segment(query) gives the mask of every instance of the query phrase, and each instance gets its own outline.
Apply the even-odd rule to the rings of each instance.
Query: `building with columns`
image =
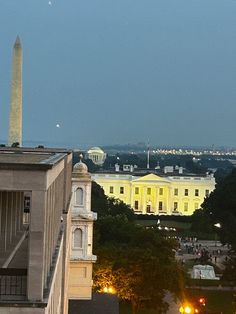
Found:
[[[17,149],[7,148],[0,148],[0,194],[1,198],[0,209],[1,230],[0,275],[0,313],[67,313],[67,282],[68,272],[66,250],[68,243],[67,231],[70,224],[68,212],[70,203],[71,189],[72,152],[63,150]]]
[[[68,314],[68,299],[87,299],[91,298],[92,274],[92,264],[95,258],[92,254],[92,234],[93,222],[96,217],[91,211],[91,178],[83,164],[79,164],[74,168],[72,181],[72,151],[57,149],[43,149],[9,148],[0,148],[0,314],[32,313],[39,314]]]
[[[192,175],[181,173],[164,173],[160,174],[150,170],[151,171],[137,172],[130,172],[120,171],[107,173],[103,172],[93,173],[92,178],[93,180],[103,187],[105,194],[110,197],[119,198],[127,204],[131,206],[136,214],[146,214],[187,215],[191,215],[194,211],[200,207],[205,197],[209,195],[215,188],[215,180],[213,175]]]
[[[86,158],[90,159],[95,165],[102,166],[105,161],[106,157],[106,153],[99,147],[93,147],[89,149],[86,154]]]
[[[69,284],[68,295],[69,299],[87,300],[92,298],[92,268],[93,264],[96,260],[96,256],[92,254],[93,240],[93,222],[97,219],[97,215],[91,211],[91,176],[88,172],[88,169],[86,165],[80,161],[79,163],[75,164],[72,174],[72,190],[71,213],[71,244],[70,265]]]

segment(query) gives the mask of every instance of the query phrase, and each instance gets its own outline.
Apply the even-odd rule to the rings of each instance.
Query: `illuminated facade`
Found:
[[[92,147],[94,148],[89,149],[87,153],[87,158],[92,160],[93,163],[99,166],[103,165],[104,162],[106,158],[106,154],[101,148],[97,147]]]
[[[91,211],[91,176],[88,172],[88,169],[86,165],[80,161],[79,163],[75,164],[72,174],[72,187],[71,210],[71,236],[70,261],[69,281],[68,290],[68,298],[76,300],[77,299],[81,300],[92,299],[92,270],[93,264],[96,260],[96,256],[92,254],[93,234],[93,224],[97,217],[97,215]]]
[[[181,215],[191,215],[194,211],[200,207],[205,197],[209,195],[215,188],[215,180],[212,175],[200,176],[185,176],[177,175],[161,176],[151,173],[141,176],[135,175],[135,173],[123,174],[125,173],[97,173],[93,174],[92,179],[103,187],[105,194],[110,197],[119,198],[127,204],[130,205],[137,214],[165,214],[170,215],[174,214]]]

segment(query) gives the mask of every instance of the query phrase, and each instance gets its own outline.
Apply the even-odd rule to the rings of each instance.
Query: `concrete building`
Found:
[[[75,167],[72,180],[72,151],[57,149],[42,149],[0,148],[0,313],[6,314],[10,313],[61,314],[68,313],[68,298],[75,299],[81,298],[86,299],[91,298],[92,272],[92,264],[95,258],[92,254],[92,225],[95,218],[90,208],[91,182],[89,174],[79,165]]]
[[[93,264],[96,260],[96,256],[94,256],[92,252],[93,242],[93,222],[97,219],[97,215],[91,211],[91,176],[88,172],[88,169],[86,165],[80,161],[80,162],[74,165],[72,176],[72,190],[71,213],[71,242],[70,265],[69,286],[68,295],[69,299],[78,300],[90,300],[92,297],[92,268]]]
[[[94,162],[93,163],[100,166],[103,165],[104,162],[106,158],[106,154],[101,148],[97,147],[94,147],[92,148],[87,151],[86,158],[90,159]]]
[[[67,313],[68,256],[68,248],[70,225],[70,217],[68,213],[70,209],[72,153],[68,151],[58,150],[12,149],[2,148],[0,152],[0,195],[1,245],[0,260],[1,264],[0,273],[0,313]]]
[[[14,143],[19,143],[19,146],[22,146],[22,49],[20,39],[18,35],[13,48],[13,58],[12,73],[11,96],[10,114],[9,127],[9,138],[8,143],[10,147]]]
[[[91,176],[93,180],[103,187],[105,194],[110,197],[119,198],[127,204],[130,205],[137,214],[165,214],[170,215],[174,214],[179,215],[191,215],[194,211],[200,207],[205,197],[209,195],[215,188],[215,178],[211,175],[204,175],[200,176],[183,174],[182,169],[176,173],[168,173],[168,169],[161,174],[157,174],[157,172],[146,171],[140,172],[136,171],[128,173],[117,170],[116,172],[104,173],[95,173]]]

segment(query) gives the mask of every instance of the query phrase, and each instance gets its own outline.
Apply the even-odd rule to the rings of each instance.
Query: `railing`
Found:
[[[27,269],[0,268],[0,301],[17,300],[22,300],[26,299],[27,283]]]

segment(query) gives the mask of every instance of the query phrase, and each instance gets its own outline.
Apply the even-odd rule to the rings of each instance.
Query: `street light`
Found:
[[[107,287],[104,287],[103,290],[104,293],[114,294],[115,293],[115,289],[111,286]]]
[[[219,223],[215,223],[214,226],[215,227],[219,229],[221,228],[221,224],[218,222]],[[215,248],[217,245],[216,246],[217,239],[217,234],[215,231]]]

